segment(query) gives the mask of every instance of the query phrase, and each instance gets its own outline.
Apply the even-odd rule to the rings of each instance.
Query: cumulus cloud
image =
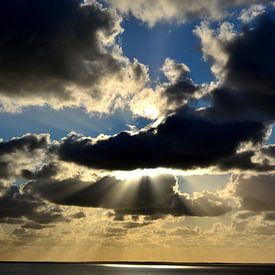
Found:
[[[127,13],[131,12],[135,17],[145,22],[150,26],[154,26],[158,22],[171,22],[175,21],[179,23],[183,23],[190,19],[204,19],[217,20],[223,18],[228,14],[226,10],[233,7],[240,7],[256,3],[266,3],[269,1],[245,0],[238,0],[228,1],[216,0],[206,1],[200,0],[196,1],[188,0],[169,0],[153,1],[139,0],[135,1],[123,0],[108,0],[113,6],[123,13]]]
[[[42,105],[47,104],[56,109],[68,106],[73,107],[83,106],[89,112],[95,112],[106,113],[115,108],[122,107],[126,104],[129,96],[134,94],[146,85],[148,81],[148,69],[136,60],[131,62],[124,56],[119,46],[115,44],[115,38],[124,30],[120,27],[121,17],[113,10],[104,8],[95,1],[65,0],[56,1],[50,0],[32,0],[25,3],[17,0],[1,3],[0,19],[0,95],[1,109],[7,111],[15,111],[25,106],[32,105]]]
[[[159,82],[154,88],[150,87],[142,89],[142,91],[131,98],[131,100],[129,104],[130,108],[134,114],[154,120],[159,120],[182,106],[187,105],[192,100],[197,100],[208,93],[207,89],[201,85],[195,84],[190,77],[190,69],[186,64],[177,62],[167,56],[160,70],[168,80],[167,82]]]
[[[225,75],[224,70],[225,65],[228,61],[229,56],[224,49],[224,45],[230,41],[234,38],[236,34],[234,31],[234,24],[227,22],[223,22],[217,30],[211,29],[209,22],[203,21],[200,25],[195,28],[193,32],[200,38],[201,42],[201,50],[203,54],[204,61],[210,60],[212,62],[211,69],[212,73],[219,79],[223,79],[224,75]]]
[[[235,33],[232,26],[228,23],[223,23],[218,31],[211,30],[208,25],[204,23],[195,29],[195,33],[201,38],[203,52],[205,57],[210,57],[213,63],[211,68],[213,73],[219,78],[220,82],[217,88],[211,92],[212,98],[212,104],[221,115],[230,117],[234,119],[240,119],[270,121],[274,120],[274,93],[275,89],[274,82],[274,62],[275,58],[274,39],[275,28],[274,11],[272,10],[257,17],[253,22],[253,27],[246,27],[239,33]]]
[[[252,5],[246,9],[243,9],[239,18],[243,23],[248,23],[256,17],[261,14],[265,12],[265,6],[260,4],[256,4]]]
[[[103,208],[115,211],[115,215],[137,215],[160,216],[166,215],[181,216],[217,216],[225,214],[231,210],[230,206],[217,194],[205,191],[200,193],[196,193],[192,196],[178,191],[178,184],[176,178],[171,175],[160,175],[152,178],[148,177],[137,178],[131,181],[115,179],[115,177],[107,176],[95,182],[81,182],[78,178],[73,178],[61,181],[48,179],[49,180],[35,180],[26,185],[25,189],[32,193],[37,194],[48,200],[57,204],[81,206],[99,208]],[[126,227],[133,227],[129,223]]]
[[[174,59],[166,58],[162,67],[162,71],[169,81],[169,82],[162,85],[163,90],[161,91],[163,96],[167,99],[167,109],[174,110],[178,107],[182,105],[187,104],[189,99],[193,99],[201,97],[203,93],[201,87],[193,82],[189,75],[190,70],[186,64],[182,63],[177,63]]]
[[[274,39],[275,27],[274,12],[269,12],[259,17],[256,21],[253,29],[245,29],[242,34],[237,37],[230,43],[226,45],[226,50],[229,56],[228,62],[225,67],[226,75],[224,86],[229,88],[214,93],[214,104],[219,104],[231,112],[240,112],[247,109],[251,112],[253,110],[257,110],[257,116],[266,115],[268,119],[274,119],[274,93],[275,89],[274,82],[274,66],[275,56]],[[227,99],[231,100],[230,105]]]

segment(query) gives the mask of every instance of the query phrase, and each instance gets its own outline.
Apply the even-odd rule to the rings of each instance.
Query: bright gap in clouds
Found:
[[[178,176],[185,176],[200,175],[202,176],[209,173],[209,169],[180,170],[176,169],[162,168],[156,168],[152,169],[139,169],[128,171],[113,171],[112,174],[113,175],[117,178],[123,180],[129,180],[142,177],[153,177],[161,175],[168,174]]]

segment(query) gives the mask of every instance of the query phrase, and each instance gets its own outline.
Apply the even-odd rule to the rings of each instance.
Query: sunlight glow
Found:
[[[153,169],[139,169],[128,171],[116,171],[112,172],[112,176],[113,174],[117,179],[126,180],[130,180],[136,178],[145,177],[143,176],[154,177],[163,174],[171,174],[176,176],[179,175],[184,176],[201,175],[218,174],[220,173],[213,173],[210,168],[206,169],[199,169],[181,170],[177,169],[161,168],[155,168]]]

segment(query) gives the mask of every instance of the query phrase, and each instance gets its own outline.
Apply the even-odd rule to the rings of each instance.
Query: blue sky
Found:
[[[149,66],[152,79],[156,80],[158,77],[162,77],[160,70],[165,58],[169,57],[176,60],[177,62],[184,63],[190,68],[192,80],[197,83],[210,82],[213,78],[208,63],[202,60],[202,54],[199,49],[200,45],[199,41],[192,31],[199,22],[197,21],[183,25],[178,25],[166,23],[158,23],[153,27],[149,27],[145,24],[129,15],[122,25],[125,30],[124,31],[120,38],[124,54],[131,59],[136,58],[141,62]]]

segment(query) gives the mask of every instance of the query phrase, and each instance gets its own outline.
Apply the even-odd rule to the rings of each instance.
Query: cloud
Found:
[[[0,179],[14,179],[21,175],[21,169],[24,169],[34,167],[41,159],[45,158],[45,154],[47,154],[48,146],[50,143],[50,139],[48,134],[27,134],[20,137],[13,138],[7,141],[0,141],[0,164],[1,162],[0,171]]]
[[[204,191],[200,193],[194,193],[193,196],[181,193],[177,190],[178,186],[176,178],[171,175],[160,175],[154,178],[146,177],[138,178],[131,181],[115,179],[115,177],[107,176],[95,182],[82,182],[76,178],[69,179],[61,181],[57,180],[35,180],[26,185],[25,189],[32,193],[37,194],[48,200],[57,204],[109,209],[115,211],[115,215],[136,215],[159,216],[167,215],[180,216],[216,216],[223,215],[232,210],[227,202],[214,193]]]
[[[241,0],[225,1],[220,0],[208,1],[199,0],[195,1],[189,0],[175,0],[171,1],[169,0],[153,1],[139,0],[135,1],[121,0],[108,0],[114,8],[116,8],[123,13],[131,13],[137,18],[145,22],[150,26],[154,26],[158,22],[171,22],[175,21],[178,23],[183,23],[190,19],[204,19],[217,20],[223,18],[229,14],[225,11],[230,8],[244,6],[256,3],[266,3],[270,1],[245,0]]]
[[[158,120],[162,117],[166,116],[180,107],[187,105],[190,100],[197,100],[209,92],[201,85],[195,84],[190,77],[190,70],[187,65],[183,63],[179,63],[172,59],[167,57],[164,62],[160,70],[168,80],[168,82],[158,82],[155,88],[149,87],[143,89],[130,100],[129,107],[134,114],[154,120]]]
[[[196,26],[196,27],[193,31],[195,35],[199,37],[201,41],[201,50],[203,54],[203,58],[205,61],[209,60],[212,62],[211,66],[211,70],[214,75],[219,79],[223,79],[225,74],[224,69],[225,66],[228,61],[229,56],[224,49],[224,45],[230,41],[234,38],[236,34],[234,30],[234,25],[228,22],[224,22],[220,25],[218,29],[216,30],[211,29],[209,22],[203,21],[200,25]]]
[[[226,76],[224,85],[230,88],[222,92],[218,92],[214,94],[214,104],[220,104],[228,110],[238,112],[244,109],[248,109],[251,111],[256,109],[260,113],[255,115],[267,114],[268,118],[274,119],[274,108],[273,108],[275,97],[274,93],[275,89],[274,79],[275,75],[274,71],[275,53],[274,39],[275,27],[274,12],[269,12],[257,18],[253,29],[245,29],[242,34],[237,37],[225,47],[229,57],[228,61],[225,67]],[[224,102],[231,98],[230,104]]]
[[[52,0],[31,0],[26,3],[19,0],[1,2],[0,18],[0,93],[1,109],[5,111],[17,111],[24,106],[33,105],[39,106],[47,104],[56,109],[67,107],[78,107],[82,106],[89,112],[107,113],[118,107],[124,106],[129,96],[134,94],[146,85],[148,81],[148,69],[136,60],[131,62],[123,55],[122,51],[115,42],[116,36],[124,31],[120,25],[122,19],[113,9],[105,9],[95,1],[65,0],[56,1]]]
[[[67,219],[63,216],[59,207],[55,205],[50,205],[32,194],[26,192],[22,192],[19,187],[13,185],[7,189],[5,193],[0,197],[0,223],[10,223],[10,221],[14,221],[11,223],[16,223],[20,224],[23,220],[31,222],[31,224],[48,224],[58,222],[63,222]]]
[[[274,186],[275,174],[264,174],[262,175],[253,176],[247,177],[240,177],[236,185],[236,189],[235,194],[240,198],[241,202],[241,208],[246,210],[255,211],[275,211],[275,203],[274,199],[275,185]]]
[[[152,168],[163,167],[184,169],[216,165],[235,155],[237,149],[241,142],[249,142],[256,143],[261,141],[266,130],[263,124],[256,122],[243,121],[239,122],[235,121],[221,122],[210,119],[202,112],[187,108],[183,108],[175,114],[170,116],[162,123],[156,127],[152,127],[134,134],[123,132],[117,135],[101,140],[95,140],[75,134],[70,135],[62,140],[61,144],[56,148],[56,152],[59,156],[61,160],[78,164],[98,169],[117,170],[130,170],[140,168]]]
[[[188,225],[187,226],[181,227],[179,227],[174,230],[168,233],[171,235],[180,236],[193,236],[200,235],[201,231],[201,228],[197,227],[192,227]]]
[[[148,225],[152,223],[150,222],[126,222],[122,224],[124,228],[129,229],[134,229],[143,227]]]
[[[219,167],[222,171],[225,171],[229,169],[238,169],[242,171],[248,170],[252,170],[260,172],[269,171],[273,171],[275,167],[273,163],[272,165],[266,158],[260,159],[256,162],[252,159],[255,158],[256,154],[255,152],[251,150],[247,150],[236,154],[232,156],[227,158],[220,162]]]
[[[193,82],[189,75],[190,70],[186,64],[182,63],[177,63],[176,61],[169,58],[166,58],[162,67],[162,71],[170,83],[163,85],[163,96],[167,98],[167,109],[173,110],[182,105],[187,104],[188,100],[197,97],[200,91],[200,86],[193,83]]]
[[[22,177],[26,179],[47,179],[55,176],[58,175],[59,169],[58,165],[54,163],[51,163],[47,164],[43,164],[41,168],[40,169],[35,171],[31,171],[27,169],[22,169]]]
[[[212,100],[212,106],[224,117],[228,117],[235,120],[242,119],[258,121],[259,120],[269,122],[274,120],[275,116],[274,109],[275,92],[274,77],[275,77],[274,70],[275,57],[274,38],[275,28],[274,9],[256,17],[250,26],[244,26],[242,31],[238,34],[234,32],[233,26],[228,23],[223,23],[220,28],[216,31],[211,30],[208,25],[204,23],[195,29],[195,33],[201,38],[202,48],[205,58],[211,58],[213,64],[211,68],[213,73],[217,76],[220,82],[217,88],[211,92]]]
[[[275,212],[266,212],[264,215],[263,219],[267,221],[275,221]]]
[[[264,146],[261,150],[263,154],[264,154],[272,158],[275,158],[275,144],[271,144]]]
[[[256,17],[261,14],[265,12],[266,7],[260,4],[255,4],[253,5],[252,5],[246,9],[243,9],[239,18],[243,23],[248,23]]]

